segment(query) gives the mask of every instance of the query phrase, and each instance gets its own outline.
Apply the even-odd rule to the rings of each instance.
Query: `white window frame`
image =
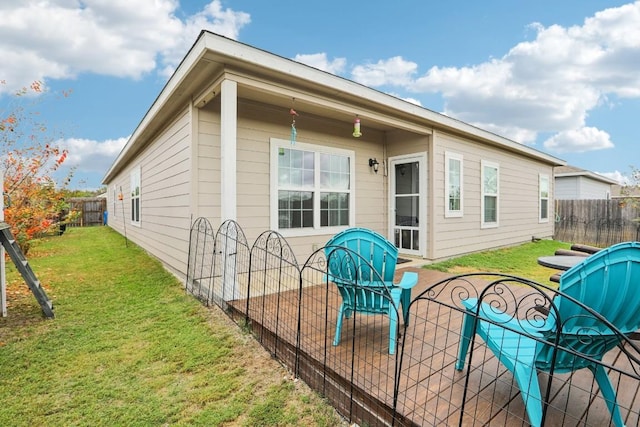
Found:
[[[131,172],[130,176],[131,180],[130,181],[130,204],[131,202],[130,211],[130,221],[132,225],[136,226],[140,226],[141,222],[141,171],[140,166],[136,166]],[[134,206],[136,206],[134,202],[137,199],[137,211],[135,211]],[[138,190],[136,195],[136,186]]]
[[[550,215],[549,213],[550,209],[550,180],[549,175],[545,174],[539,174],[539,202],[538,209],[539,219],[539,223],[548,223]],[[546,207],[547,205],[546,213],[546,217],[543,217],[543,202],[546,201]],[[544,194],[544,183],[546,180],[546,197]]]
[[[463,155],[450,152],[445,152],[445,218],[459,217],[463,217],[464,183],[464,174]],[[450,207],[451,190],[450,185],[450,166],[451,160],[458,161],[459,163],[459,192],[460,204],[459,209],[453,211]]]
[[[494,162],[482,160],[481,163],[481,179],[480,183],[481,189],[481,228],[495,228],[499,226],[500,198],[499,196],[500,192],[500,171],[499,164]],[[486,221],[485,216],[485,197],[496,197],[496,220],[491,222]],[[487,192],[485,186],[485,168],[491,168],[496,170],[496,193]]]
[[[355,225],[355,200],[356,196],[355,187],[355,151],[300,142],[293,144],[289,140],[270,138],[270,222],[272,230],[276,230],[286,237],[307,236],[331,234],[335,234]],[[279,229],[278,212],[278,193],[280,189],[279,184],[278,157],[280,148],[309,151],[315,154],[314,187],[298,188],[294,190],[312,191],[314,195],[313,216],[313,227]],[[349,213],[348,226],[320,226],[320,193],[327,190],[320,188],[320,180],[319,157],[320,153],[347,156],[349,160]]]

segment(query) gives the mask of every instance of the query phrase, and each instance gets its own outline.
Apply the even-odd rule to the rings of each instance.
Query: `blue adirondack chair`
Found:
[[[470,299],[462,301],[467,311],[464,316],[456,370],[462,370],[466,356],[474,331],[483,339],[488,347],[513,375],[520,389],[530,423],[534,426],[540,426],[543,418],[543,402],[536,371],[566,373],[588,367],[594,375],[616,426],[624,425],[616,399],[616,394],[603,365],[578,356],[574,353],[587,355],[598,361],[625,338],[613,332],[609,325],[613,325],[624,335],[634,334],[640,327],[640,242],[627,242],[608,247],[587,258],[562,274],[558,293],[552,301],[553,305],[545,321],[537,324],[526,323],[511,316],[484,302],[478,306],[478,299]],[[586,311],[583,306],[589,307],[608,321],[604,322]],[[573,351],[560,351],[554,344]],[[582,304],[576,304],[564,295],[574,298]]]
[[[399,316],[398,312],[401,306],[405,325],[408,321],[408,309],[411,297],[411,289],[417,284],[418,276],[416,272],[405,272],[397,285],[393,283],[398,254],[398,249],[380,234],[366,228],[351,228],[337,234],[329,240],[325,248],[330,279],[338,287],[342,300],[339,310],[333,346],[337,346],[340,342],[343,320],[350,317],[353,312],[368,314],[388,314],[390,326],[389,354],[395,354]]]

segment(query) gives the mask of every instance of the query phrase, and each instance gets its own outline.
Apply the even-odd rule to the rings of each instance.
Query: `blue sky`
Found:
[[[100,187],[102,177],[203,28],[287,58],[291,58],[416,103],[431,110],[446,114],[566,160],[570,164],[619,180],[631,172],[630,166],[640,167],[637,122],[640,118],[640,1],[586,0],[547,0],[525,1],[504,0],[431,2],[419,1],[339,1],[171,0],[25,0],[14,2],[0,1],[0,50],[3,54],[0,71],[0,117],[16,102],[9,94],[35,80],[42,81],[48,92],[36,105],[42,117],[61,138],[55,142],[71,152],[65,167],[76,167],[72,188],[93,189]],[[64,90],[73,91],[67,99],[51,96]]]

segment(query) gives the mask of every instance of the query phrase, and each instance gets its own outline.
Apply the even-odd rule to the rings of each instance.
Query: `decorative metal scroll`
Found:
[[[637,344],[604,318],[578,301],[554,289],[523,278],[493,273],[476,273],[449,277],[434,284],[413,298],[409,311],[409,321],[404,335],[394,398],[396,413],[412,412],[414,423],[425,425],[511,425],[530,424],[520,389],[512,374],[498,360],[516,342],[534,342],[537,358],[532,370],[539,378],[540,386],[542,423],[546,425],[610,425],[612,415],[592,373],[581,368],[597,369],[600,365],[607,372],[613,387],[622,393],[624,384],[640,386],[640,351]],[[627,425],[636,425],[639,420],[637,392],[630,400],[628,394],[618,399],[618,407]],[[493,352],[475,332],[468,339],[468,352],[463,352],[463,320],[466,316],[474,331],[482,324],[492,332]],[[565,312],[575,313],[563,318]],[[502,336],[510,338],[501,341]]]
[[[315,252],[300,266],[289,243],[275,231],[261,233],[249,250],[244,234],[237,223],[227,220],[214,234],[205,219],[198,219],[191,230],[186,289],[209,305],[212,301],[253,334],[263,347],[296,375],[327,398],[348,421],[364,425],[528,425],[529,421],[520,389],[515,379],[477,333],[465,339],[461,329],[465,315],[472,326],[489,325],[496,331],[505,330],[534,342],[540,351],[535,373],[539,379],[543,425],[614,425],[609,407],[590,371],[581,367],[603,367],[618,397],[617,402],[623,423],[640,426],[640,348],[632,333],[625,334],[597,313],[557,290],[520,277],[491,273],[477,273],[453,276],[433,283],[420,283],[414,289],[406,323],[399,315],[398,348],[395,355],[389,355],[389,315],[365,315],[355,310],[343,322],[340,339],[336,339],[338,314],[345,297],[336,282],[349,289],[348,298],[365,298],[365,284],[381,280],[358,254],[342,247],[324,247]],[[398,310],[385,287],[367,291],[378,298],[389,300],[392,314],[398,315]],[[463,358],[460,354],[460,343],[468,343],[468,350]],[[566,306],[577,306],[580,310],[566,310]]]

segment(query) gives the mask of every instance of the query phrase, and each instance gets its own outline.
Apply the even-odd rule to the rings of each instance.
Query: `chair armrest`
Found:
[[[414,287],[417,283],[418,281],[418,274],[415,272],[404,272],[400,282],[395,286],[397,286],[403,289],[410,289]]]

